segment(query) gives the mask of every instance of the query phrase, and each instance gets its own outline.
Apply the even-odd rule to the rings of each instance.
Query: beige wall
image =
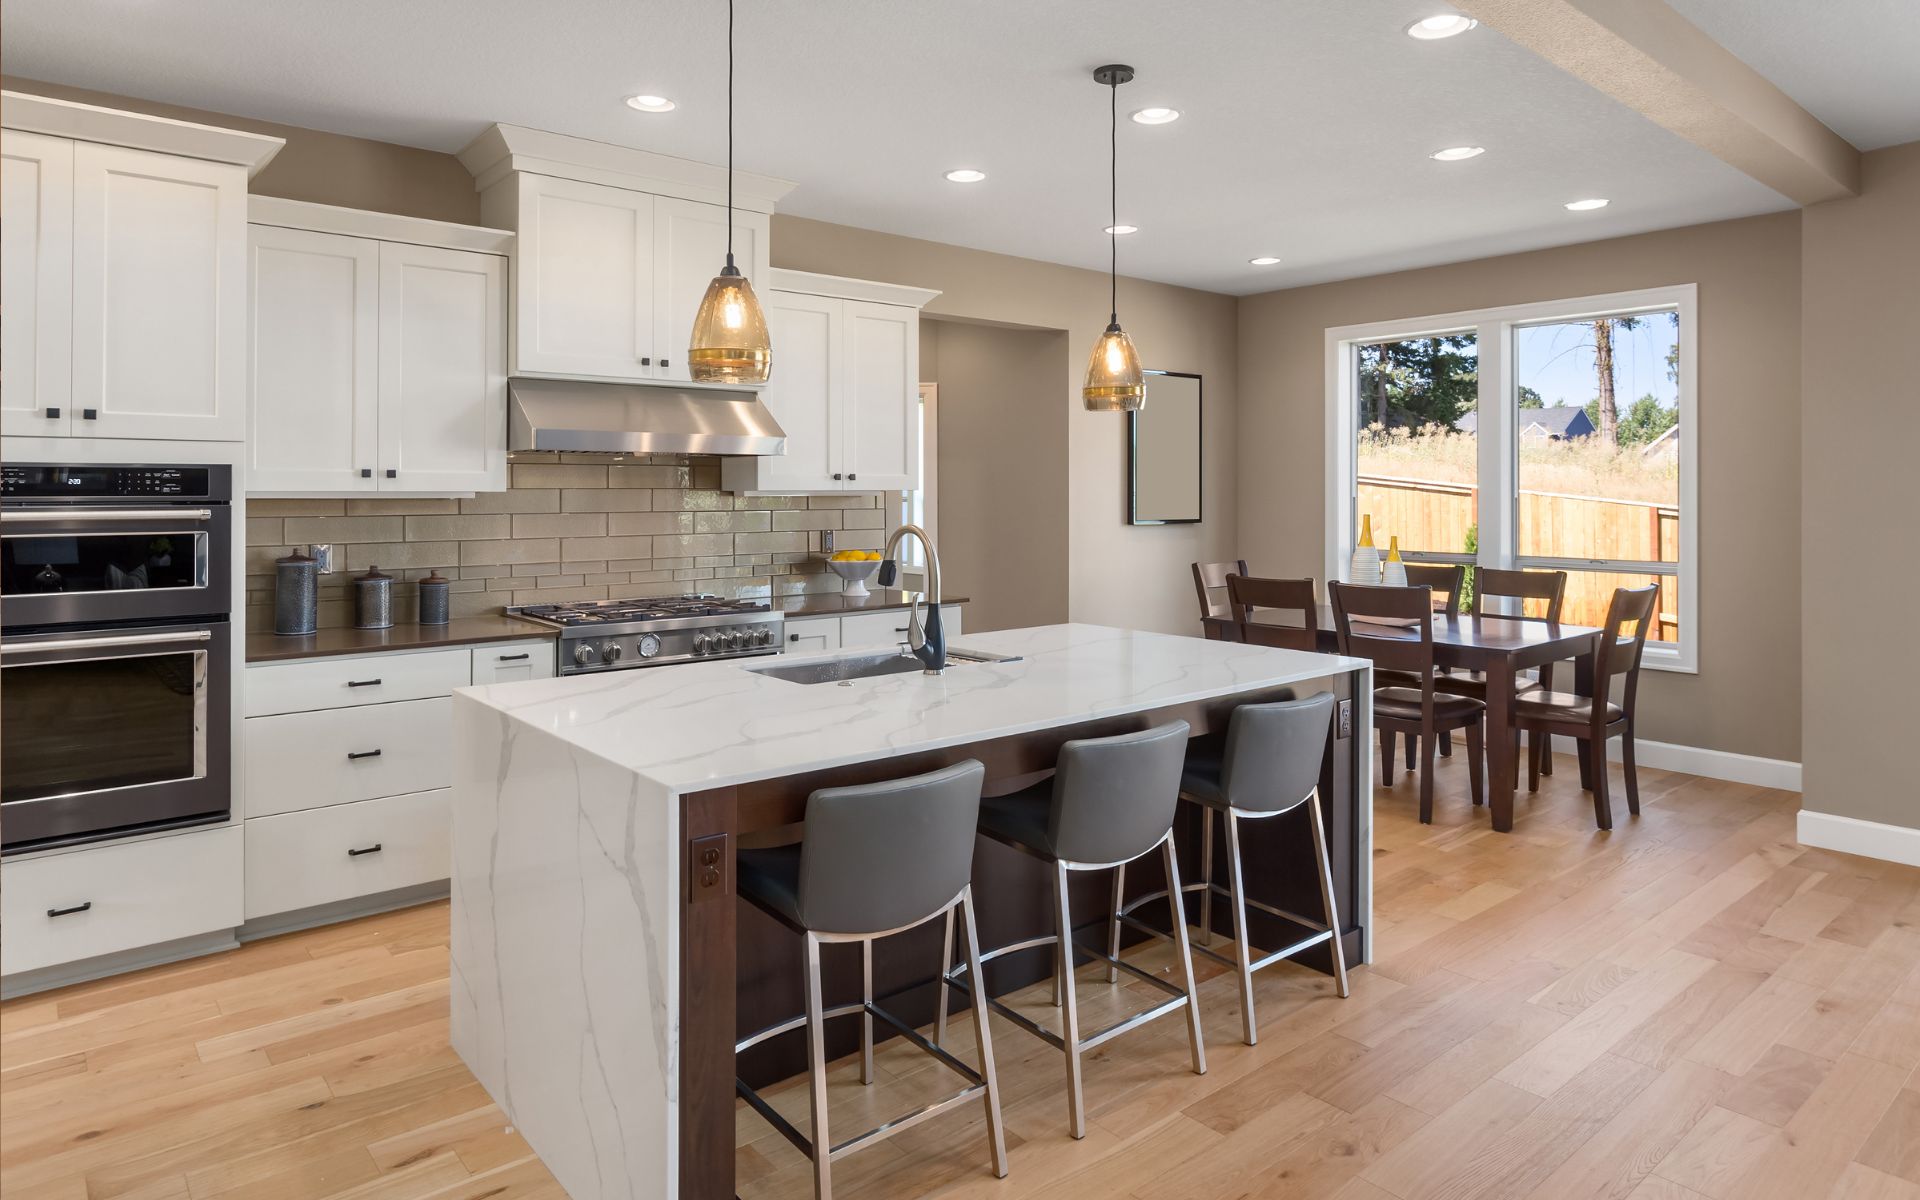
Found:
[[[945,576],[972,598],[966,626],[975,630],[1016,628],[1062,622],[1068,618],[1068,489],[1065,471],[1070,413],[1053,402],[1067,355],[1067,334],[964,323],[923,320],[921,379],[939,384],[937,537]]]
[[[11,90],[282,137],[288,143],[250,184],[256,194],[478,225],[479,205],[472,177],[454,156],[386,143],[4,75],[0,84]]]
[[[1649,739],[1788,760],[1800,759],[1798,640],[1801,626],[1799,510],[1800,270],[1799,214],[1783,213],[1247,297],[1240,305],[1239,523],[1242,551],[1256,571],[1322,575],[1328,466],[1324,330],[1344,325],[1683,283],[1699,285],[1699,563],[1701,619],[1698,675],[1648,671],[1643,677],[1639,735]]]
[[[1119,299],[1121,320],[1139,346],[1145,367],[1203,374],[1207,401],[1204,500],[1209,519],[1197,525],[1131,527],[1124,513],[1125,418],[1083,411],[1078,393],[1085,364],[1108,310],[1105,274],[792,217],[774,216],[772,256],[776,266],[941,289],[928,315],[1065,333],[1065,359],[1052,387],[1053,418],[1064,412],[1068,613],[1075,620],[1192,634],[1196,627],[1189,562],[1226,557],[1235,544],[1234,473],[1236,370],[1235,298],[1161,284],[1123,279]],[[1024,425],[1003,430],[1008,440],[1028,436]],[[955,573],[956,591],[979,586]],[[1030,519],[1044,524],[1050,517],[1036,512]]]
[[[1910,447],[1917,400],[1911,359],[1920,321],[1920,142],[1864,155],[1862,195],[1809,207],[1803,213],[1803,393],[1807,419],[1802,432],[1803,552],[1804,804],[1809,809],[1920,829],[1920,794],[1912,764],[1914,692],[1920,659],[1910,626],[1920,588],[1920,479]]]

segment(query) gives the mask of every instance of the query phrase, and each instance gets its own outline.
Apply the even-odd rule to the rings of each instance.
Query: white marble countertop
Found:
[[[755,673],[749,668],[871,653],[871,649],[810,656],[780,656],[593,674],[460,690],[459,694],[631,771],[674,795],[998,737],[1313,679],[1370,665],[1365,660],[1098,626],[1071,624],[962,635],[950,648],[1021,656],[1017,662],[955,664],[939,677],[916,672],[807,686]]]

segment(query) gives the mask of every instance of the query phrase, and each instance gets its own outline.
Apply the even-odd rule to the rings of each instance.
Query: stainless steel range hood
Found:
[[[605,452],[618,454],[683,453],[743,456],[784,454],[786,435],[753,391],[515,378],[510,381],[509,449],[515,451]]]

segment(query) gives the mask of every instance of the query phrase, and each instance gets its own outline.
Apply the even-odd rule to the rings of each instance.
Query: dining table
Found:
[[[1484,677],[1486,713],[1487,800],[1494,831],[1512,831],[1517,778],[1516,730],[1511,718],[1521,671],[1570,660],[1574,665],[1573,693],[1583,696],[1593,696],[1595,656],[1603,631],[1595,628],[1528,618],[1437,612],[1431,617],[1436,668],[1478,672]],[[1241,623],[1229,612],[1203,617],[1204,636],[1214,640],[1243,641]],[[1327,653],[1340,652],[1331,606],[1321,605],[1318,612],[1316,648]],[[1256,610],[1245,618],[1249,627],[1300,628],[1278,611]],[[1417,629],[1368,624],[1368,637],[1419,641]],[[1594,763],[1589,742],[1577,742],[1582,787],[1591,787]],[[1354,655],[1366,658],[1364,647],[1355,646]],[[1445,691],[1444,679],[1436,679],[1437,690]]]

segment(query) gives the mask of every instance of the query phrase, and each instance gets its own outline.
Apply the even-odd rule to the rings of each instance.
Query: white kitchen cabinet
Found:
[[[255,224],[250,230],[250,406],[253,420],[247,447],[249,488],[266,491],[372,492],[378,490],[379,424],[380,243],[368,238]]]
[[[840,617],[840,649],[899,645],[907,641],[910,613],[907,608],[865,613],[849,613]],[[942,604],[941,611],[943,631],[950,644],[962,631],[961,606]]]
[[[13,130],[0,131],[0,312],[5,313],[0,325],[0,434],[10,436],[67,436],[71,425],[73,143],[66,139]]]
[[[441,789],[341,804],[249,820],[245,828],[245,916],[251,920],[448,879],[451,836],[448,789]]]
[[[654,361],[664,353],[656,344],[654,309],[655,197],[643,192],[533,174],[521,174],[503,186],[512,187],[511,217],[483,208],[483,219],[516,229],[513,324],[510,357],[511,373],[631,379],[650,378]]]
[[[462,494],[506,489],[506,247],[510,233],[259,197],[252,203],[249,489],[255,495]]]
[[[471,684],[477,686],[550,678],[556,675],[556,643],[551,639],[533,641],[482,645],[471,650]]]
[[[773,349],[773,370],[761,397],[788,437],[785,455],[723,459],[721,484],[731,492],[775,494],[909,490],[920,485],[919,442],[914,416],[918,400],[918,310],[938,292],[776,269],[767,306]]]
[[[695,315],[711,281],[725,265],[729,233],[729,211],[723,206],[662,196],[655,201],[654,232],[655,344],[658,354],[651,377],[679,381],[691,380],[686,357]],[[732,214],[732,241],[735,264],[765,302],[769,273],[770,216],[737,209]]]
[[[329,709],[248,719],[244,724],[243,754],[248,790],[248,818],[259,817],[450,786],[450,698],[442,697],[393,703]]]
[[[245,436],[246,342],[246,171],[240,167],[115,146],[79,142],[73,159],[73,434],[94,437],[240,441]]]
[[[799,654],[820,653],[841,649],[840,618],[822,617],[788,619],[784,624],[786,639],[785,652]]]
[[[454,688],[471,683],[471,661],[468,650],[455,647],[418,652],[329,657],[295,661],[251,664],[246,668],[243,701],[246,718],[279,714],[448,696]]]

